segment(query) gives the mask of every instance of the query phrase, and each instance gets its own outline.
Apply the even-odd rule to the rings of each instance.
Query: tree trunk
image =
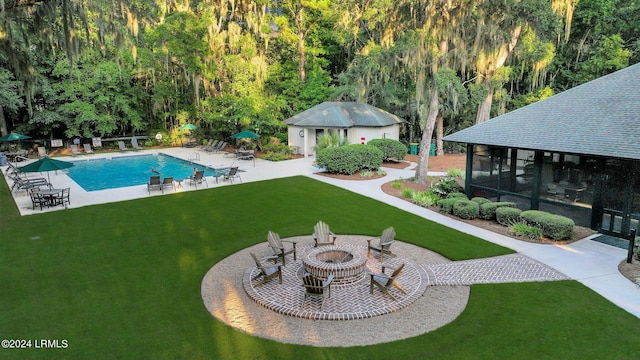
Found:
[[[426,184],[427,180],[429,155],[431,140],[439,111],[439,104],[438,91],[435,83],[432,85],[428,115],[424,125],[422,139],[420,144],[419,157],[418,163],[416,169],[415,182],[421,184]]]
[[[0,136],[3,136],[8,134],[8,131],[6,121],[4,114],[4,111],[2,105],[0,105]]]
[[[479,124],[489,120],[492,103],[493,95],[493,88],[489,86],[489,91],[487,95],[483,101],[478,105],[476,120],[476,124]]]
[[[444,155],[443,139],[444,133],[444,118],[442,114],[443,113],[439,113],[437,117],[436,128],[436,139],[437,149],[436,154],[440,156]]]

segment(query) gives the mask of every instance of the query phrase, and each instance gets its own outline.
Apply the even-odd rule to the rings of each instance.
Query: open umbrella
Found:
[[[48,177],[50,183],[49,171],[60,170],[72,167],[75,165],[72,163],[53,159],[48,157],[44,157],[34,162],[24,166],[17,168],[23,172],[47,172]]]
[[[257,134],[247,130],[245,130],[241,132],[233,135],[230,137],[238,139],[251,138],[251,139],[260,137],[261,136]]]
[[[0,137],[0,142],[13,141],[28,139],[30,138],[29,136],[17,133],[14,133],[12,132],[8,134]]]
[[[198,129],[198,126],[194,124],[186,124],[179,128],[182,130],[193,130]]]

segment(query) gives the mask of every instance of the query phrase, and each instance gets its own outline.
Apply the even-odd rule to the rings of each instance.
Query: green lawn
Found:
[[[426,247],[454,260],[458,260],[507,254],[510,250],[439,225],[371,199],[304,177],[294,177],[176,194],[20,217],[4,180],[0,180],[0,339],[66,339],[69,345],[67,349],[0,349],[1,359],[62,358],[93,359],[310,359],[475,359],[631,359],[640,355],[640,321],[575,281],[473,286],[468,306],[458,319],[439,330],[410,339],[368,347],[328,348],[289,345],[250,336],[232,329],[209,315],[200,299],[200,283],[206,272],[218,261],[242,248],[264,241],[268,230],[274,230],[284,237],[309,234],[319,219],[329,223],[334,232],[377,235],[388,226],[395,226],[398,239]]]

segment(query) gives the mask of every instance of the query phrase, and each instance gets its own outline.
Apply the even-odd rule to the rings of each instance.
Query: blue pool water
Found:
[[[120,157],[109,159],[104,158],[92,160],[74,161],[75,166],[67,169],[70,177],[86,191],[93,191],[148,184],[150,176],[157,175],[150,171],[152,167],[160,172],[161,178],[173,176],[174,180],[187,178],[192,175],[195,166],[200,170],[205,170],[205,176],[216,175],[216,170],[209,168],[163,154],[157,155],[144,155]]]

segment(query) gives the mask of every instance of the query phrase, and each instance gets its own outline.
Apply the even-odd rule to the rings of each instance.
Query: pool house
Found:
[[[520,209],[536,209],[566,216],[574,220],[577,225],[589,227],[604,234],[627,238],[631,229],[638,229],[640,215],[640,64],[636,64],[540,101],[447,136],[443,140],[467,144],[467,158],[465,188],[467,195],[486,197],[495,201],[514,201]]]

